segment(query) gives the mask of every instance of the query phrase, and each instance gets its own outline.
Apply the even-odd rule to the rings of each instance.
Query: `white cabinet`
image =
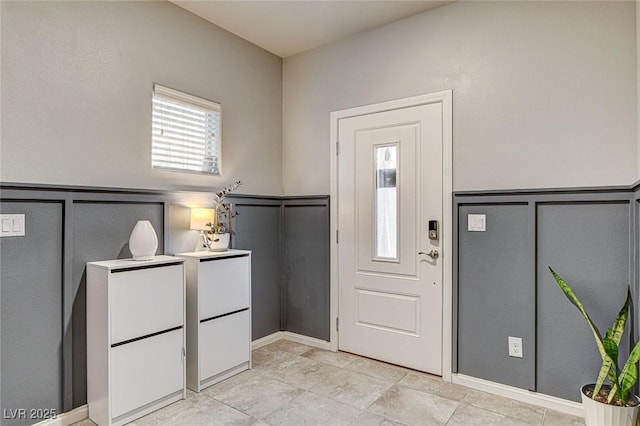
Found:
[[[197,392],[206,387],[247,369],[251,367],[251,252],[243,250],[230,250],[223,252],[197,252],[176,254],[186,259],[187,305],[187,386]]]
[[[170,256],[157,256],[151,261],[134,261],[129,259],[87,263],[87,397],[90,419],[99,425],[122,425],[178,400],[186,397],[185,376],[185,276],[184,259]]]

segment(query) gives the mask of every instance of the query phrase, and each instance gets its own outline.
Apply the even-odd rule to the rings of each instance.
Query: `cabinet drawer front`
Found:
[[[250,268],[250,257],[241,257],[231,258],[200,262],[198,275],[199,289],[198,301],[200,314],[199,319],[201,320],[224,314],[249,307],[250,301],[250,278],[249,274]]]
[[[200,377],[201,381],[250,360],[250,310],[230,315],[204,322],[200,324],[200,351],[199,355],[201,372]]]
[[[111,344],[117,343],[136,338],[182,325],[184,320],[184,304],[183,300],[184,288],[184,274],[183,265],[172,265],[162,267],[134,270],[111,274],[110,290],[111,316]]]
[[[183,330],[181,329],[111,348],[111,416],[114,418],[182,389],[184,382],[183,341]]]

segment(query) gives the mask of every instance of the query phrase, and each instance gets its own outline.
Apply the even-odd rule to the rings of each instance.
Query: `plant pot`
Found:
[[[590,388],[593,390],[594,384],[586,385],[581,388],[581,394],[586,426],[635,426],[637,421],[639,405],[623,407],[615,405],[604,404],[585,395],[585,391]],[[636,396],[632,396],[637,402],[638,398]]]
[[[153,227],[149,220],[139,220],[134,227],[130,235],[129,242],[129,249],[134,260],[152,260],[158,248],[158,243],[157,236]]]
[[[211,251],[224,251],[228,250],[230,241],[230,233],[226,233],[220,234],[214,233],[211,237],[213,238],[210,240],[209,249]]]

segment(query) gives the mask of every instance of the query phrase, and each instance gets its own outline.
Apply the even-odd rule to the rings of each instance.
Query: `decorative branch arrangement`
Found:
[[[230,231],[230,220],[238,214],[233,212],[230,204],[225,204],[224,201],[226,196],[242,185],[242,181],[237,181],[218,191],[213,195],[214,203],[214,217],[213,222],[205,224],[210,227],[212,231],[206,231],[210,234],[223,234]]]

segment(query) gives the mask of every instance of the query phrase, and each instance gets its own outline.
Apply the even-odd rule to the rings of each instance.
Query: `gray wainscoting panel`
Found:
[[[329,243],[329,212],[328,197],[317,199],[284,200],[284,223],[283,244],[284,248],[283,259],[284,313],[284,330],[327,341],[330,339],[330,318]]]
[[[256,340],[279,331],[281,327],[281,290],[280,267],[280,231],[281,227],[280,200],[270,204],[259,204],[255,202],[234,200],[235,211],[239,213],[234,222],[234,232],[232,240],[233,248],[252,250],[252,339]]]
[[[164,254],[164,203],[106,202],[76,202],[73,206],[73,285],[72,292],[74,300],[73,311],[73,406],[77,407],[86,403],[86,262],[131,257],[128,245],[130,233],[138,220],[149,220],[158,235],[158,254]]]
[[[528,204],[503,204],[499,205],[487,205],[459,206],[458,254],[458,371],[463,374],[526,389],[533,389],[535,384],[535,284],[532,273],[533,251],[530,243],[532,230]],[[467,232],[467,214],[486,214],[486,232]],[[523,358],[508,357],[508,336],[523,338]]]
[[[63,301],[62,264],[63,204],[59,202],[4,201],[0,202],[0,212],[4,214],[25,214],[26,231],[24,237],[7,237],[0,239],[0,256],[1,260],[0,277],[1,287],[0,291],[1,381],[0,405],[3,412],[2,425],[33,424],[43,419],[29,419],[29,409],[47,408],[61,412],[63,408],[63,379],[62,374],[63,356],[61,342],[63,330],[62,305]],[[27,409],[27,418],[12,419],[10,410]]]
[[[537,267],[538,342],[537,361],[537,383],[539,392],[571,400],[580,401],[579,389],[582,385],[594,382],[601,364],[601,360],[590,331],[584,319],[565,297],[548,270],[549,265],[566,280],[582,301],[593,320],[603,334],[613,322],[625,299],[630,280],[630,250],[632,243],[630,224],[630,206],[628,202],[609,203],[540,204],[538,208]],[[628,339],[622,343],[621,354],[628,353]]]

